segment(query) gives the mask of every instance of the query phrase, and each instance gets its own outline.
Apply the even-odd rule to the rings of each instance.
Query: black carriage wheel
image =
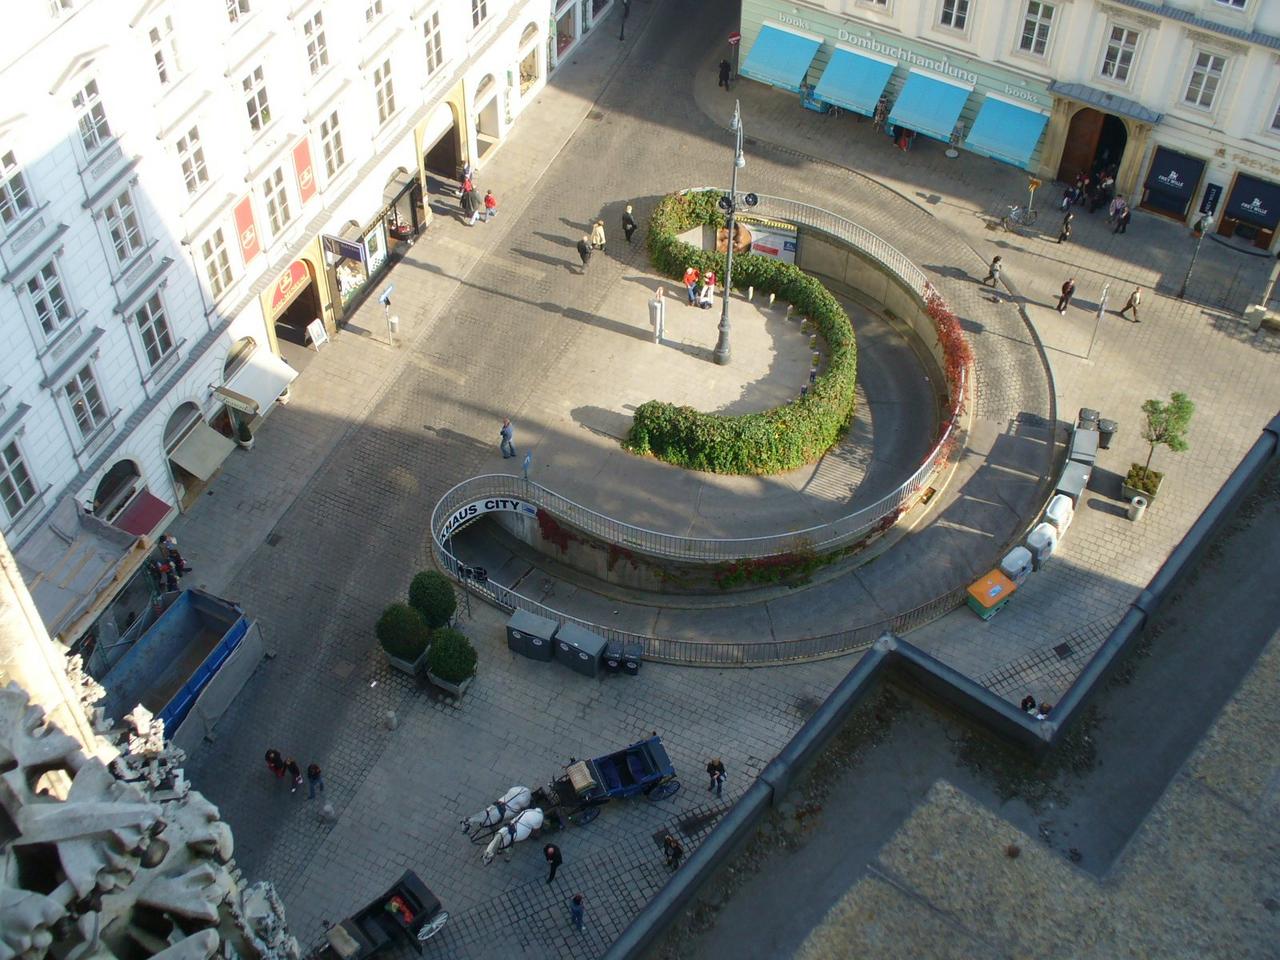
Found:
[[[658,801],[666,799],[672,796],[679,791],[681,784],[677,779],[671,779],[658,784],[647,794],[649,800],[654,801]]]
[[[600,806],[591,806],[570,817],[570,820],[580,826],[588,824],[600,815]]]
[[[449,919],[449,915],[447,911],[442,910],[419,929],[416,935],[416,939],[420,942],[425,942],[438,933],[447,923]]]

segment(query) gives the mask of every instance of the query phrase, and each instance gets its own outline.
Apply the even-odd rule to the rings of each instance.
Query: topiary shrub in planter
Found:
[[[410,583],[408,594],[409,605],[419,612],[428,627],[435,629],[447,626],[450,622],[455,611],[457,602],[452,583],[448,578],[438,571],[424,571],[417,574]]]
[[[1154,499],[1164,474],[1150,469],[1150,464],[1157,446],[1167,446],[1172,452],[1182,452],[1188,449],[1186,434],[1195,408],[1193,403],[1183,392],[1173,392],[1168,403],[1153,398],[1144,402],[1141,409],[1144,416],[1141,437],[1150,445],[1146,464],[1133,463],[1122,486],[1122,494],[1131,501],[1134,495],[1143,494],[1150,500]]]
[[[444,628],[434,632],[431,645],[427,655],[427,676],[432,683],[457,697],[462,695],[475,675],[477,660],[476,652],[467,637],[456,629]]]
[[[1164,474],[1146,467],[1133,462],[1122,484],[1122,495],[1128,501],[1139,495],[1144,496],[1149,502],[1154,500],[1163,478]]]
[[[430,631],[420,614],[414,608],[398,603],[386,608],[376,623],[375,634],[392,668],[412,676],[417,676],[425,665],[431,637]]]

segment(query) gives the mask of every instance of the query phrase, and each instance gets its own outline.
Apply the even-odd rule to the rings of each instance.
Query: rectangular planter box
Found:
[[[440,678],[427,670],[426,675],[431,684],[459,699],[461,698],[474,679],[474,675],[465,679],[458,684],[454,684]]]
[[[383,653],[392,669],[412,677],[418,677],[424,671],[429,650],[428,646],[416,660],[410,661],[395,657],[383,651]]]

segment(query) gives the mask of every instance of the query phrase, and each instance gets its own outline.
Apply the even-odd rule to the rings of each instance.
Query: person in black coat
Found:
[[[731,66],[728,60],[722,59],[719,64],[718,73],[719,77],[718,86],[725,88],[727,92],[730,87]]]
[[[622,217],[622,224],[626,241],[632,243],[632,237],[637,228],[637,224],[632,213],[632,206],[627,204]]]
[[[585,274],[585,269],[589,262],[593,251],[588,237],[583,235],[577,243],[576,247],[580,257],[582,265],[581,272]]]

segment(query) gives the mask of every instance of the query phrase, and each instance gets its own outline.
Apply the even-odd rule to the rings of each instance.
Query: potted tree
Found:
[[[1194,412],[1194,405],[1184,393],[1174,392],[1167,403],[1156,399],[1149,399],[1142,404],[1142,411],[1145,419],[1140,435],[1150,446],[1148,457],[1145,464],[1133,463],[1122,485],[1122,493],[1126,499],[1131,500],[1136,496],[1144,496],[1150,501],[1154,500],[1163,479],[1163,473],[1149,469],[1156,446],[1164,445],[1174,452],[1181,452],[1188,449],[1186,435],[1191,417]]]
[[[457,602],[452,582],[444,575],[435,570],[419,572],[411,582],[408,593],[409,605],[418,611],[429,628],[436,629],[449,625],[456,609]]]
[[[410,676],[418,676],[425,666],[431,637],[429,629],[418,612],[405,604],[396,603],[386,608],[376,624],[375,633],[391,667]]]
[[[460,698],[473,679],[476,671],[477,656],[472,643],[460,632],[452,627],[435,630],[427,656],[427,678],[435,685],[456,697]]]
[[[248,421],[242,416],[235,416],[235,422],[236,442],[243,449],[247,450],[252,448],[254,443],[254,439],[249,427]]]

